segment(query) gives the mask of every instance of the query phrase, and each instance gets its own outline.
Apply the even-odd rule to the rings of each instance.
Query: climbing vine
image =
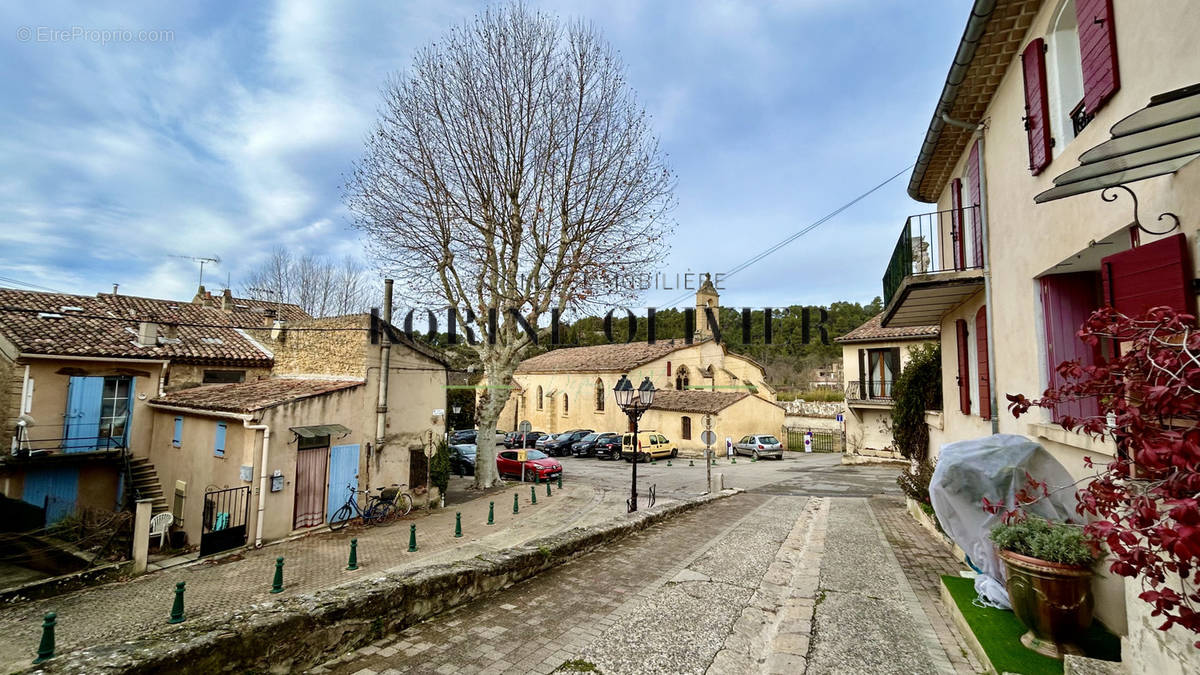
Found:
[[[925,344],[910,350],[908,361],[895,381],[893,387],[892,430],[895,447],[903,457],[924,463],[928,455],[929,430],[925,418],[926,410],[940,410],[942,406],[941,371],[941,352],[939,344]]]

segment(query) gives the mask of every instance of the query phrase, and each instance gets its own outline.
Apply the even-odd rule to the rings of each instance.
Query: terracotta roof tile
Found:
[[[566,348],[560,348],[522,361],[515,372],[519,373],[562,372],[626,372],[671,353],[701,343],[695,341],[691,346],[680,340],[659,341],[652,345],[644,342],[637,342]]]
[[[699,390],[660,390],[656,392],[651,409],[671,411],[688,412],[715,414],[752,394],[745,392],[719,392]]]
[[[363,385],[361,381],[343,380],[270,378],[241,383],[208,385],[185,389],[150,400],[151,404],[164,405],[225,412],[250,412],[297,400],[321,395]]]
[[[882,312],[858,327],[835,339],[836,343],[870,342],[895,340],[935,339],[941,334],[939,326],[892,327],[888,328],[881,327]]]

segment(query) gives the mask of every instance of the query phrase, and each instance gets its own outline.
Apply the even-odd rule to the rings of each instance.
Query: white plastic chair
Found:
[[[174,519],[172,514],[168,512],[162,512],[152,517],[150,523],[150,536],[160,535],[160,550],[165,545],[165,538]]]

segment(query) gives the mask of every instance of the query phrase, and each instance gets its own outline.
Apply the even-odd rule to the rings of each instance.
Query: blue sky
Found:
[[[340,186],[375,118],[381,84],[389,73],[405,70],[414,51],[482,8],[481,2],[383,2],[193,3],[123,3],[120,9],[95,7],[95,3],[9,3],[0,10],[0,51],[6,84],[0,92],[0,276],[77,294],[107,291],[117,282],[126,293],[189,299],[197,282],[197,266],[171,255],[220,256],[222,264],[206,272],[206,286],[240,285],[240,277],[280,244],[298,253],[361,254],[362,245],[340,200]],[[794,232],[913,162],[970,9],[968,0],[573,1],[529,3],[594,22],[621,54],[678,177],[676,231],[669,260],[659,268],[669,274],[727,270]],[[905,216],[934,209],[906,197],[907,173],[873,196],[725,283],[724,305],[771,306],[869,300],[880,293],[880,279]],[[52,41],[49,29],[171,30],[168,40],[101,43],[94,34]],[[679,293],[648,293],[644,304],[662,306]]]

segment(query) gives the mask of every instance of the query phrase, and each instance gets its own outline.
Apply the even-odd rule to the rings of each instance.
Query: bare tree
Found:
[[[312,254],[295,257],[284,247],[275,247],[266,261],[246,275],[241,292],[257,299],[296,304],[313,316],[336,316],[364,311],[369,305],[369,287],[368,274],[361,264],[349,256],[336,263]]]
[[[407,75],[394,77],[384,86],[380,118],[346,187],[345,199],[378,262],[394,273],[409,296],[452,307],[461,323],[485,333],[489,307],[500,312],[495,345],[483,339],[476,347],[490,387],[506,387],[530,340],[509,312],[510,307],[532,327],[552,309],[582,311],[633,297],[631,290],[606,282],[601,270],[624,277],[645,270],[662,257],[674,184],[644,110],[637,103],[616,54],[589,24],[562,25],[556,18],[515,4],[488,10],[418,52]],[[508,394],[496,388],[479,409],[479,437],[491,438]],[[487,486],[497,482],[493,446],[480,443],[475,485]]]

